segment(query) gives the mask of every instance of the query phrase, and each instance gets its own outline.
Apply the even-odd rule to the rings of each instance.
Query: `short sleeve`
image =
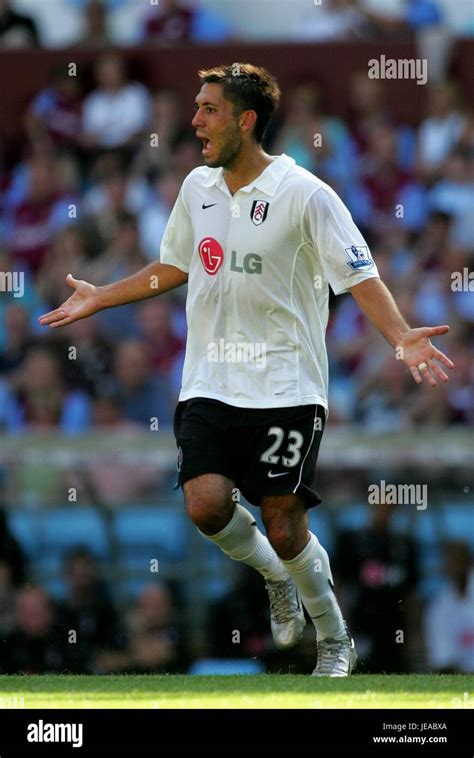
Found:
[[[187,273],[189,270],[194,247],[191,221],[189,213],[184,202],[181,189],[170,216],[164,232],[160,248],[160,261],[165,264],[172,265]]]
[[[319,258],[328,281],[336,295],[346,292],[352,287],[367,279],[380,277],[366,241],[354,222],[350,213],[342,201],[331,188],[322,186],[316,189],[312,194],[306,204],[303,216],[303,232],[305,239],[312,244]]]

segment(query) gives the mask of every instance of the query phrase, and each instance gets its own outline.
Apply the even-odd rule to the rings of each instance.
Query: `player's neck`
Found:
[[[251,144],[247,147],[242,149],[235,164],[224,169],[224,179],[232,195],[233,195],[241,188],[247,185],[261,174],[265,169],[274,159],[262,150],[260,145]]]

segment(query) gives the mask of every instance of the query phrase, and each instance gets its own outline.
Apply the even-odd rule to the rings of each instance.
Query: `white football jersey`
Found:
[[[186,177],[168,222],[161,245],[160,261],[189,273],[186,311],[188,332],[180,401],[196,397],[213,398],[238,407],[265,408],[319,404],[327,409],[328,367],[325,334],[328,318],[328,284],[337,295],[368,278],[379,276],[367,245],[344,204],[331,188],[284,154],[275,159],[257,178],[232,196],[223,177],[223,168],[198,167]]]

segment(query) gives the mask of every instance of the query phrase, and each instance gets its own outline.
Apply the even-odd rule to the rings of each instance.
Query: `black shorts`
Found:
[[[322,406],[314,405],[265,409],[238,408],[216,400],[203,398],[194,398],[178,403],[174,417],[174,431],[178,448],[178,479],[175,489],[191,479],[203,474],[213,473],[224,475],[234,482],[248,502],[258,507],[263,496],[269,496],[296,493],[301,494],[307,508],[317,505],[322,501],[316,489],[316,463],[325,421],[325,411]]]

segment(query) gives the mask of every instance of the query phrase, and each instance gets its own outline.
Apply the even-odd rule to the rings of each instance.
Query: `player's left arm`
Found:
[[[430,342],[430,337],[444,334],[449,331],[449,326],[445,325],[432,327],[411,328],[402,316],[392,295],[384,283],[379,278],[369,278],[349,289],[351,293],[365,315],[387,340],[397,352],[397,358],[402,359],[409,369],[416,383],[421,384],[424,378],[432,387],[437,385],[436,377],[443,382],[448,382],[448,376],[438,363],[449,369],[455,368],[453,362]],[[419,369],[420,363],[427,366]]]

